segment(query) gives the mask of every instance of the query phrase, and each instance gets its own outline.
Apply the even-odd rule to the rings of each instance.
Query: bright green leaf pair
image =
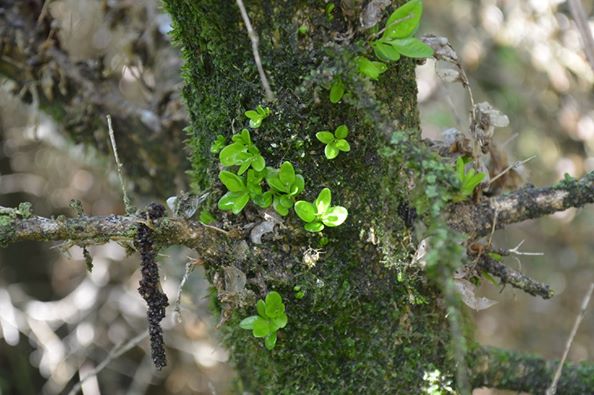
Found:
[[[348,215],[347,209],[341,206],[331,206],[331,190],[324,187],[312,204],[306,201],[299,201],[295,203],[295,210],[297,214],[305,223],[304,227],[307,231],[314,232],[318,232],[324,229],[325,226],[334,227],[341,225],[346,219]]]
[[[277,331],[286,326],[288,322],[288,318],[285,312],[285,305],[283,304],[281,295],[275,291],[271,291],[266,296],[265,301],[261,299],[257,301],[256,308],[258,315],[251,316],[246,318],[240,322],[240,327],[248,330],[252,330],[252,335],[257,338],[264,338],[266,348],[271,351],[275,346],[277,339]]]
[[[269,116],[271,112],[269,108],[258,105],[255,111],[253,110],[249,110],[245,112],[245,116],[250,119],[249,123],[250,127],[254,128],[259,128],[261,125],[263,120]]]
[[[410,37],[408,38],[386,40],[388,39],[382,39],[375,41],[372,45],[375,55],[380,59],[386,61],[398,61],[401,55],[413,58],[426,58],[433,55],[433,49],[422,41],[414,37]]]
[[[256,171],[263,171],[266,165],[264,157],[260,153],[259,149],[252,143],[249,131],[247,129],[243,129],[240,133],[233,136],[232,139],[233,143],[226,146],[219,152],[219,158],[222,165],[227,167],[232,166],[239,166],[238,174],[241,175],[251,166]]]
[[[456,175],[460,183],[460,188],[458,192],[453,196],[452,201],[457,202],[462,201],[469,197],[473,194],[475,189],[482,181],[485,178],[486,174],[481,172],[477,172],[474,168],[469,169],[466,173],[465,168],[466,162],[462,156],[459,156],[456,161]]]
[[[285,161],[278,170],[268,166],[266,174],[266,181],[272,190],[273,199],[272,203],[273,207],[278,214],[282,216],[288,215],[289,209],[293,208],[294,198],[304,190],[304,179],[300,174],[296,174],[293,166],[290,162]]]
[[[335,129],[334,133],[327,131],[321,131],[316,134],[316,138],[322,143],[326,144],[325,151],[325,155],[327,159],[331,160],[337,157],[340,151],[346,152],[350,152],[350,146],[346,139],[349,132],[347,126],[343,124],[339,126]]]
[[[250,168],[247,174],[247,178],[235,174],[229,171],[220,171],[219,178],[229,191],[218,200],[218,208],[224,211],[230,211],[234,214],[239,214],[251,199],[259,206],[265,208],[271,205],[273,196],[271,190],[263,193],[260,184],[264,177],[264,172],[257,172]]]

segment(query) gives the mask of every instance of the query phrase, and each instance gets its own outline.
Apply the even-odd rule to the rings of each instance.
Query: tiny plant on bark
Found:
[[[244,329],[251,330],[254,337],[259,338],[264,338],[265,345],[268,350],[272,350],[275,346],[277,341],[277,331],[287,325],[288,318],[285,312],[285,306],[279,293],[275,291],[271,291],[266,296],[265,301],[261,299],[257,301],[256,308],[258,315],[254,315],[246,318],[239,323],[240,327]]]
[[[341,151],[346,152],[350,152],[350,146],[346,139],[348,135],[349,131],[347,126],[343,124],[339,126],[335,129],[334,133],[327,131],[321,131],[316,133],[316,138],[322,143],[326,144],[324,152],[327,159],[331,160],[337,157]]]
[[[295,210],[297,214],[305,223],[304,227],[307,231],[314,232],[318,232],[324,229],[325,226],[334,227],[341,225],[346,219],[348,215],[347,209],[341,206],[331,206],[331,190],[325,187],[320,193],[313,203],[305,201],[299,201],[295,203]]]

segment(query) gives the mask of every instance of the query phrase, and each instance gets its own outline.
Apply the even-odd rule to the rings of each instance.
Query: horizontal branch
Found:
[[[68,241],[83,245],[101,244],[110,240],[121,241],[132,241],[136,236],[138,223],[147,223],[147,219],[136,216],[82,216],[74,218],[48,218],[37,216],[32,216],[26,219],[18,217],[14,218],[5,215],[0,217],[0,245],[5,245],[20,241],[32,240],[41,241]],[[164,217],[149,225],[154,229],[154,241],[162,246],[181,245],[197,249],[206,257],[215,255],[227,246],[226,241],[233,239],[237,235],[192,221]]]
[[[506,266],[487,255],[482,255],[478,261],[478,267],[483,270],[496,277],[499,278],[502,284],[508,284],[515,288],[520,289],[529,294],[535,296],[540,296],[545,299],[549,299],[553,297],[554,293],[548,285],[539,282],[520,272]]]
[[[554,375],[559,362],[528,355],[490,347],[479,347],[470,353],[469,358],[470,375],[473,388],[485,387],[527,392],[533,394],[544,394],[548,387]],[[563,367],[563,371],[557,386],[557,394],[594,394],[594,364],[588,363],[566,363]]]
[[[492,231],[495,215],[498,215],[494,225],[498,229],[510,224],[544,216],[573,207],[581,207],[589,203],[594,203],[594,171],[588,173],[579,180],[567,178],[554,186],[541,188],[529,187],[488,199],[484,199],[477,204],[470,202],[459,203],[449,207],[448,216],[448,223],[454,229],[478,237],[487,235]]]

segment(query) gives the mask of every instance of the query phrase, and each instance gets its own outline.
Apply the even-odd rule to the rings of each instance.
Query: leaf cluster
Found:
[[[245,112],[245,116],[250,119],[249,123],[250,127],[255,129],[260,127],[264,119],[268,117],[272,113],[268,107],[263,107],[259,104],[255,110],[249,110]]]
[[[297,214],[305,223],[304,227],[307,231],[316,232],[323,230],[325,226],[334,227],[341,225],[346,219],[348,215],[347,209],[341,206],[331,206],[331,192],[329,188],[323,188],[313,203],[301,200],[295,203],[295,210]]]
[[[285,312],[285,305],[283,304],[281,295],[275,291],[271,291],[266,296],[265,300],[259,299],[256,305],[257,315],[253,315],[242,320],[239,324],[241,328],[252,331],[253,336],[257,338],[264,338],[264,342],[267,349],[271,350],[275,347],[277,339],[277,331],[286,326],[288,322],[288,318]]]
[[[318,140],[326,145],[324,150],[326,158],[330,160],[336,158],[341,151],[346,152],[350,152],[350,146],[346,139],[348,135],[349,131],[347,126],[343,124],[337,127],[333,134],[329,131],[320,131],[316,133],[316,137]]]
[[[485,178],[486,174],[481,172],[477,172],[474,168],[471,168],[467,171],[465,171],[465,167],[468,162],[461,156],[456,159],[456,176],[460,183],[460,189],[453,195],[452,200],[454,202],[462,201],[473,195],[475,189],[482,181]]]

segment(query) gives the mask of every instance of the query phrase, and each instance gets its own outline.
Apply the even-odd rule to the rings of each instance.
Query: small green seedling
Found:
[[[315,134],[318,140],[326,145],[324,152],[327,159],[331,160],[337,157],[340,151],[346,152],[350,152],[350,146],[346,139],[349,132],[347,126],[343,124],[339,126],[335,129],[334,133],[327,131],[321,131]]]
[[[293,165],[286,160],[279,169],[268,167],[266,173],[266,183],[270,186],[273,200],[272,205],[276,212],[282,216],[286,216],[291,208],[293,207],[295,197],[304,190],[304,178],[300,174],[296,174]]]
[[[387,65],[384,63],[376,61],[372,61],[363,56],[359,56],[355,58],[355,59],[359,73],[360,73],[374,80],[378,79],[380,74],[381,74],[387,70]]]
[[[271,291],[266,296],[265,301],[261,299],[257,302],[256,307],[258,314],[246,318],[239,323],[240,327],[244,329],[251,330],[254,337],[259,338],[264,338],[265,347],[269,350],[273,350],[277,341],[277,331],[287,325],[288,318],[285,312],[285,305],[283,304],[281,295],[275,291]]]
[[[307,231],[314,232],[318,232],[324,229],[325,226],[334,227],[341,225],[346,219],[348,215],[347,209],[341,206],[331,206],[331,190],[324,187],[312,204],[306,201],[297,201],[295,204],[295,210],[297,214],[305,223],[304,227]]]
[[[247,129],[243,129],[240,133],[233,136],[231,140],[234,142],[226,146],[219,152],[219,158],[222,165],[227,167],[235,165],[240,166],[237,174],[242,175],[250,166],[256,171],[262,171],[265,167],[265,159],[260,153],[259,149],[252,143],[249,131]]]
[[[333,81],[331,85],[329,98],[331,103],[335,104],[339,102],[342,98],[344,96],[345,90],[345,86],[343,82],[340,78],[338,78]]]
[[[398,61],[402,55],[412,58],[426,58],[433,55],[433,49],[429,46],[417,38],[413,37],[418,29],[423,10],[423,5],[421,0],[411,0],[395,10],[387,20],[381,37],[371,43],[373,49],[375,54],[380,60],[388,62],[393,61]]]
[[[224,148],[226,143],[226,139],[225,136],[219,134],[216,138],[211,145],[210,150],[210,152],[214,154],[218,153]]]
[[[294,285],[293,291],[295,292],[294,297],[298,300],[300,300],[304,298],[305,296],[305,292],[300,285],[296,285],[295,287]]]
[[[249,123],[250,127],[255,129],[261,126],[263,120],[269,116],[271,112],[269,108],[258,105],[255,111],[253,110],[249,110],[245,112],[245,116],[250,119]]]
[[[482,172],[478,172],[472,168],[465,172],[465,168],[466,162],[462,156],[459,156],[456,161],[456,175],[460,183],[460,190],[455,193],[452,199],[455,202],[459,202],[464,200],[471,196],[474,192],[475,188],[479,185],[486,175]]]
[[[269,191],[263,193],[260,183],[264,178],[264,172],[257,172],[251,169],[247,172],[247,177],[240,176],[229,171],[220,171],[219,178],[229,191],[218,200],[218,208],[223,211],[230,211],[234,214],[239,214],[251,199],[256,204],[261,207],[266,208],[272,203],[273,193]]]

